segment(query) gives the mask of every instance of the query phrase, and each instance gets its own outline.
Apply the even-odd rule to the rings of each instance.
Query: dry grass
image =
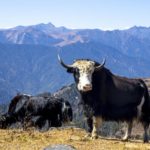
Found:
[[[60,144],[66,144],[74,146],[76,149],[81,150],[145,150],[150,149],[150,144],[143,144],[142,141],[137,141],[121,142],[120,140],[116,139],[108,139],[100,138],[96,140],[85,139],[84,137],[86,133],[84,130],[75,128],[68,128],[64,129],[56,129],[45,132],[40,132],[33,130],[24,131],[22,130],[0,130],[0,150],[41,150],[47,146],[49,145]]]

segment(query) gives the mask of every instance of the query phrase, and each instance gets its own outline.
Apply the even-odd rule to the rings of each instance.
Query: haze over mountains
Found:
[[[122,30],[104,31],[97,29],[69,29],[65,27],[55,27],[53,24],[49,23],[47,24],[41,24],[30,26],[18,26],[14,28],[8,29],[1,29],[0,32],[0,103],[4,103],[9,100],[18,92],[23,92],[31,94],[35,94],[48,91],[53,92],[59,89],[63,86],[73,82],[73,78],[65,72],[65,70],[58,64],[57,57],[57,53],[58,49],[62,49],[61,54],[62,57],[66,63],[71,63],[74,59],[79,58],[88,58],[93,59],[100,62],[105,57],[107,60],[106,65],[111,71],[115,73],[123,76],[134,77],[150,77],[150,28],[142,27],[133,27],[127,30]]]

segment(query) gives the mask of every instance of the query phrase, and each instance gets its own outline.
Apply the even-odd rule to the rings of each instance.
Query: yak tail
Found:
[[[141,82],[144,87],[145,91],[144,92],[144,99],[145,99],[142,109],[143,114],[147,116],[149,119],[150,122],[150,97],[147,85],[145,83],[141,78],[140,80]]]

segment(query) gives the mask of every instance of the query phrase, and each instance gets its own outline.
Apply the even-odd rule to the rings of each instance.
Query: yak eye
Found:
[[[74,73],[78,73],[79,71],[79,69],[78,68],[74,68]]]
[[[78,73],[79,71],[79,69],[77,68],[68,68],[67,71],[69,73]]]

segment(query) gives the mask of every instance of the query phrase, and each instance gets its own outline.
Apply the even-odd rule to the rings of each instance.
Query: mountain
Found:
[[[46,24],[41,24],[30,26],[19,26],[9,29],[1,29],[0,32],[0,103],[4,103],[9,102],[11,98],[19,92],[24,93],[33,94],[33,95],[44,92],[53,92],[59,89],[63,86],[70,84],[74,82],[72,75],[67,74],[64,68],[62,68],[58,62],[57,57],[57,52],[61,49],[60,55],[67,64],[71,64],[74,59],[81,58],[87,58],[95,60],[101,62],[103,58],[106,58],[106,67],[110,69],[114,73],[122,76],[133,77],[149,77],[150,75],[150,28],[142,27],[136,27],[136,26],[126,30],[122,30],[104,31],[97,29],[69,29],[65,27],[55,27],[53,24],[50,23]]]
[[[62,47],[68,45],[74,44],[79,42],[81,43],[98,42],[116,49],[122,53],[129,56],[134,57],[141,57],[147,59],[150,55],[150,27],[139,27],[135,26],[126,30],[121,30],[105,31],[97,29],[69,29],[65,27],[56,27],[52,24],[51,23],[45,24],[42,23],[40,24],[28,26],[18,26],[13,28],[7,29],[1,29],[0,32],[0,43],[19,44],[43,45],[50,46],[60,46]]]
[[[16,44],[25,44],[42,45],[48,45],[46,46],[58,45],[62,43],[71,39],[74,35],[75,34],[74,31],[68,29],[64,27],[58,27],[58,28],[53,25],[54,24],[49,23],[47,24],[41,24],[30,26],[19,26],[6,30],[1,29],[0,32],[0,41],[1,43]]]
[[[60,46],[62,47],[68,45],[74,44],[80,42],[80,43],[99,42],[103,44],[114,48],[126,55],[134,57],[141,57],[147,59],[148,55],[150,58],[150,27],[139,27],[135,26],[126,30],[121,30],[105,31],[97,29],[69,29],[65,27],[56,27],[52,24],[51,23],[45,24],[42,23],[40,24],[28,26],[18,26],[13,28],[7,29],[1,29],[0,32],[0,43],[15,44],[24,44],[37,45],[56,46]]]

